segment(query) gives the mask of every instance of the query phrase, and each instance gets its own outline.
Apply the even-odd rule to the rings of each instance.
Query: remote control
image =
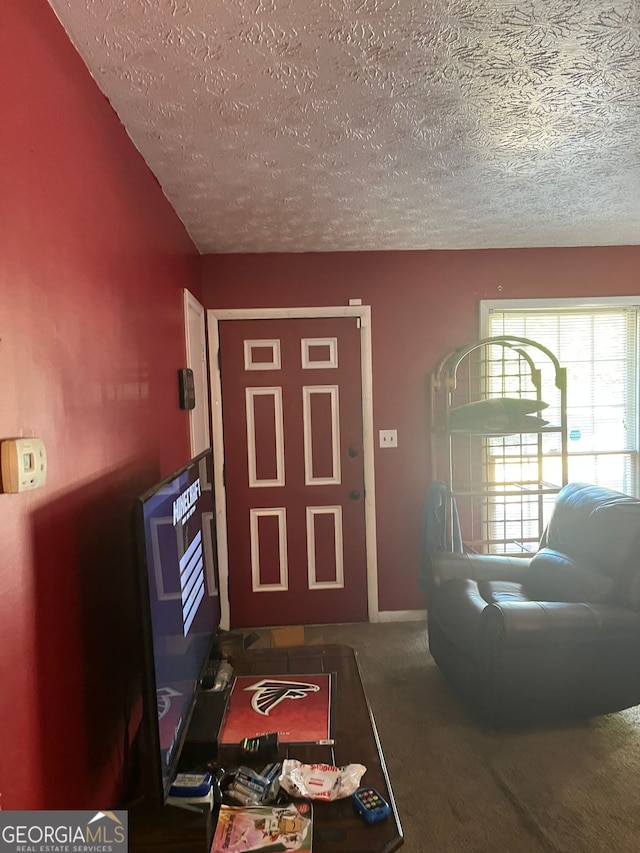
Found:
[[[389,816],[391,812],[390,806],[379,793],[375,789],[368,787],[361,787],[351,796],[356,809],[359,813],[367,822],[372,824]]]

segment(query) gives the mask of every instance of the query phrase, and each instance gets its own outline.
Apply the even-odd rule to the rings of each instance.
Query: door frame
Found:
[[[230,605],[228,589],[228,555],[226,493],[224,479],[224,450],[219,328],[220,321],[235,320],[329,318],[353,317],[359,320],[361,368],[363,435],[364,498],[368,622],[379,622],[375,494],[372,377],[371,307],[367,305],[343,306],[283,308],[207,309],[207,317],[212,413],[212,439],[216,512],[216,529],[221,602],[221,627],[226,630],[230,624]]]

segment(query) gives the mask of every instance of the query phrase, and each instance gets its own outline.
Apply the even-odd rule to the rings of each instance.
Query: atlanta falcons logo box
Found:
[[[219,738],[219,744],[236,744],[246,738],[258,737],[267,733],[277,732],[280,743],[331,743],[331,699],[332,673],[277,676],[236,676],[230,695]]]

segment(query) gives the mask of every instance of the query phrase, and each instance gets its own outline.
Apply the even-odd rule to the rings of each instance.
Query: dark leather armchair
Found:
[[[429,646],[432,655],[440,669],[481,718],[493,726],[516,725],[561,718],[595,716],[640,704],[640,500],[603,488],[572,482],[560,491],[538,552],[530,558],[436,552],[430,555],[427,585]]]

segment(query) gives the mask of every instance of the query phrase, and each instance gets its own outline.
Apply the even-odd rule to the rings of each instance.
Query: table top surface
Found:
[[[387,853],[400,847],[403,842],[402,830],[373,716],[363,687],[355,651],[348,645],[318,645],[248,650],[233,659],[234,675],[294,675],[332,673],[331,730],[333,744],[280,744],[278,759],[292,758],[307,764],[326,764],[341,767],[351,764],[360,764],[367,767],[359,785],[375,788],[391,805],[391,815],[386,819],[370,825],[356,813],[350,797],[329,802],[314,802],[313,853]],[[238,755],[237,747],[219,746],[219,759],[231,765]]]

